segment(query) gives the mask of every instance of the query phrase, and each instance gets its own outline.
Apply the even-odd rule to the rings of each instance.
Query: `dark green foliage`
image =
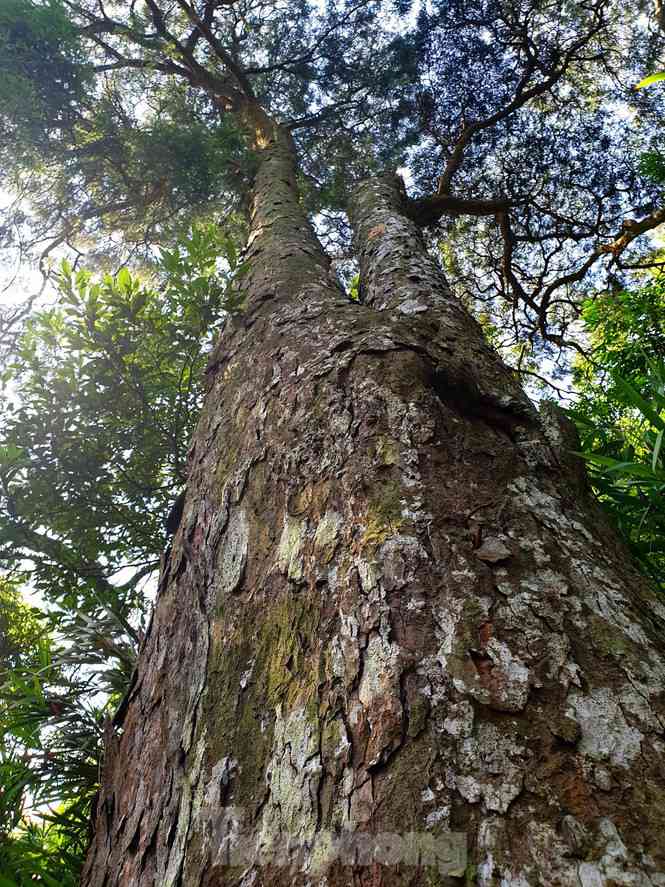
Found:
[[[28,0],[3,0],[0,10],[0,151],[10,150],[20,141],[25,152],[53,150],[57,142],[61,142],[76,124],[79,114],[78,108],[91,84],[91,69],[84,61],[75,30],[67,16],[64,5],[57,0],[39,4]]]
[[[51,887],[78,887],[82,861],[86,845],[77,840],[72,842],[69,837],[60,827],[62,820],[71,823],[75,813],[64,804],[59,811],[39,822],[29,822],[16,834],[0,843],[0,887],[33,887],[35,882]],[[4,786],[11,784],[5,781],[5,770],[0,776]],[[85,834],[86,822],[81,822],[81,835]]]
[[[10,670],[18,666],[26,656],[31,656],[38,650],[44,629],[35,612],[23,603],[16,583],[2,577],[0,581],[0,669]]]
[[[91,789],[97,778],[96,771],[99,761],[96,740],[91,748],[86,732],[90,715],[76,700],[54,695],[57,686],[71,691],[71,683],[57,676],[53,661],[53,646],[43,614],[24,603],[14,585],[4,580],[0,585],[0,886],[27,887],[40,878],[42,883],[62,887],[75,887],[87,833],[86,824]],[[50,801],[56,802],[58,808],[50,814],[44,807],[45,816],[29,819],[26,814]],[[48,736],[42,729],[49,726]],[[76,740],[84,739],[82,746]]]
[[[592,421],[615,426],[624,414],[625,406],[621,385],[616,379],[623,379],[639,391],[646,387],[650,376],[650,369],[654,362],[665,360],[665,276],[661,275],[642,287],[626,290],[611,291],[584,304],[582,316],[590,337],[592,360],[578,360],[573,367],[573,379],[581,395],[577,411]]]
[[[642,567],[665,590],[665,449],[663,445],[665,426],[665,278],[661,276],[641,289],[613,293],[586,305],[584,315],[594,346],[594,363],[580,361],[575,368],[575,383],[582,396],[571,414],[577,423],[592,484]]]
[[[640,162],[640,169],[644,175],[661,184],[665,184],[665,152],[662,145],[657,147],[653,147],[642,155]]]
[[[12,804],[6,832],[0,836],[0,874],[15,877],[21,885],[37,874],[63,879],[63,883],[75,883],[88,840],[88,818],[100,771],[102,709],[90,703],[101,687],[91,672],[87,679],[70,674],[59,657],[63,652],[42,641],[39,662],[25,662],[8,673],[1,673],[0,772],[3,798]]]
[[[162,521],[184,476],[185,454],[199,403],[206,348],[222,310],[235,309],[238,301],[229,280],[243,271],[231,241],[211,226],[195,230],[179,248],[163,252],[161,279],[143,280],[124,269],[117,274],[96,276],[63,263],[58,279],[59,303],[32,315],[4,377],[9,387],[2,405],[0,480],[8,514],[0,523],[0,552],[5,563],[18,566],[25,556],[33,561],[32,582],[47,598],[75,607],[83,587],[94,589],[96,595],[109,596],[104,578],[131,563],[136,577],[131,584],[121,583],[117,595],[127,597],[121,609],[132,609],[136,582],[153,568],[163,544]],[[225,253],[228,257],[225,271],[217,258]]]

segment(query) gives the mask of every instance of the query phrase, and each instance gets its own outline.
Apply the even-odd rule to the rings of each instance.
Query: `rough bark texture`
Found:
[[[527,885],[665,884],[664,608],[634,571],[588,495],[582,474],[567,454],[567,428],[554,409],[536,413],[451,294],[404,210],[404,198],[393,178],[376,180],[360,189],[352,206],[362,267],[364,305],[349,304],[329,274],[328,264],[298,203],[288,145],[269,149],[257,182],[245,317],[225,331],[210,364],[208,396],[192,447],[185,511],[161,579],[159,596],[120,736],[110,741],[94,839],[82,884],[98,887],[233,885],[387,885],[461,883]],[[345,866],[316,836],[326,832],[447,832],[467,833],[470,865],[460,879],[402,865]],[[243,840],[267,849],[287,834],[301,844],[303,871],[267,864],[227,867],[219,854],[215,825],[236,807],[244,811]]]

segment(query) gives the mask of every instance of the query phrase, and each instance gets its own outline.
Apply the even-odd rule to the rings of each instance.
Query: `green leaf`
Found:
[[[656,82],[665,80],[665,72],[659,72],[648,76],[644,78],[636,84],[634,88],[639,89],[651,85]]]
[[[625,395],[631,405],[635,406],[642,414],[648,420],[658,429],[665,429],[665,421],[652,407],[650,403],[623,378],[616,376],[614,378],[615,383]]]
[[[238,254],[232,239],[230,238],[226,238],[225,243],[227,257],[231,270],[235,270],[238,263]]]
[[[127,268],[123,267],[118,272],[116,276],[116,281],[119,289],[124,292],[128,292],[131,288],[132,284],[132,278],[131,274]]]
[[[664,432],[662,428],[657,435],[652,455],[652,470],[655,474],[658,466],[660,452],[663,440]]]
[[[657,480],[653,470],[648,466],[638,463],[618,460],[613,458],[593,453],[577,452],[573,454],[580,456],[593,464],[606,467],[608,472],[619,473],[626,476],[634,476],[651,480]]]

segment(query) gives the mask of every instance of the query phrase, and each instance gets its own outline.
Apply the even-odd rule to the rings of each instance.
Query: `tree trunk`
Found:
[[[161,578],[158,599],[119,736],[110,735],[96,827],[82,884],[98,887],[233,885],[388,885],[461,883],[531,885],[665,884],[665,823],[663,607],[635,571],[587,493],[583,473],[568,454],[568,427],[553,408],[537,414],[448,288],[404,210],[405,199],[393,177],[372,181],[358,190],[352,209],[362,270],[363,305],[349,303],[329,273],[328,263],[298,202],[291,146],[280,140],[266,150],[255,189],[245,315],[225,329],[209,366],[209,389],[191,450],[184,514]],[[444,866],[449,832],[464,836],[469,861]],[[408,852],[407,833],[429,868],[417,868]]]

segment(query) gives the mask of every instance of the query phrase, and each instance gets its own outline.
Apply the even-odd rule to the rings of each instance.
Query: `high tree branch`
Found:
[[[176,0],[179,7],[185,12],[191,23],[197,27],[217,56],[222,62],[233,77],[241,90],[249,100],[255,101],[255,96],[252,87],[246,74],[233,59],[213,33],[209,23],[205,19],[201,19],[191,5],[184,0]],[[154,0],[148,0],[151,4]]]
[[[620,232],[611,240],[596,246],[588,256],[573,270],[557,277],[544,286],[544,280],[547,273],[547,261],[534,289],[530,290],[523,285],[515,271],[514,254],[517,238],[512,227],[510,215],[511,207],[516,205],[505,199],[485,200],[464,199],[448,195],[435,194],[428,197],[406,201],[406,214],[419,226],[426,227],[434,224],[444,216],[452,218],[463,215],[479,217],[493,216],[501,233],[503,248],[500,263],[500,274],[515,302],[529,308],[536,314],[538,332],[545,339],[559,345],[571,344],[548,329],[548,315],[555,293],[583,280],[597,262],[607,256],[612,256],[612,262],[618,262],[619,258],[632,242],[642,235],[665,223],[665,207],[655,210],[641,220],[627,219],[623,221]],[[532,238],[520,237],[521,242],[530,242]]]
[[[579,282],[586,276],[597,261],[608,255],[612,256],[614,262],[638,236],[654,229],[665,222],[665,207],[654,211],[640,221],[628,219],[622,223],[622,231],[611,242],[603,244],[597,247],[576,270],[557,278],[546,287],[540,296],[539,321],[542,330],[545,331],[547,313],[554,293],[561,288]]]
[[[446,194],[437,194],[422,198],[408,200],[406,207],[407,215],[420,227],[428,227],[434,224],[444,216],[454,217],[462,215],[479,216],[494,216],[502,213],[506,213],[510,206],[510,202],[503,199],[486,200],[480,199],[466,199]]]
[[[469,123],[463,122],[462,128],[453,146],[438,184],[438,195],[445,195],[449,193],[452,180],[462,163],[466,149],[478,132],[494,127],[498,123],[506,119],[533,99],[545,94],[564,76],[579,51],[587,45],[602,29],[604,22],[602,3],[595,9],[595,22],[584,35],[574,42],[565,52],[559,64],[554,66],[544,80],[527,89],[527,85],[535,72],[542,68],[529,45],[529,37],[526,33],[521,45],[527,57],[527,62],[524,72],[517,85],[512,100],[486,118]]]
[[[267,65],[254,66],[246,69],[246,74],[261,74],[272,73],[282,70],[286,70],[300,64],[313,61],[316,53],[324,43],[326,39],[330,36],[339,28],[340,24],[346,22],[359,10],[368,5],[368,0],[360,0],[362,1],[350,8],[332,25],[321,33],[314,43],[305,52],[298,56]]]

